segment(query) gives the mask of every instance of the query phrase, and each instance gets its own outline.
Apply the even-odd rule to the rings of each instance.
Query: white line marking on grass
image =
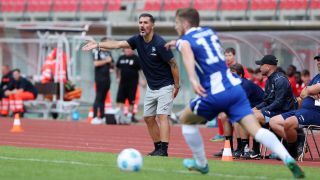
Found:
[[[84,166],[102,166],[104,165],[97,164],[93,164],[81,162],[73,161],[56,160],[47,160],[43,159],[27,158],[22,158],[10,157],[0,156],[0,159],[7,160],[24,161],[39,162],[46,163],[63,164],[79,165]]]
[[[77,165],[82,166],[101,167],[107,167],[116,168],[116,166],[113,166],[105,164],[94,164],[83,162],[75,161],[55,160],[38,159],[34,158],[22,158],[12,157],[0,156],[0,159],[5,160],[24,161],[38,162],[45,163],[64,164]],[[268,177],[264,176],[251,176],[235,175],[219,173],[209,173],[204,176],[208,176],[217,177],[217,176],[226,178],[235,179],[269,179]],[[170,170],[159,168],[144,168],[141,170],[145,171],[162,172],[169,173],[188,174],[197,174],[197,173],[189,171],[183,170]],[[289,179],[283,178],[277,178],[274,180],[287,180]]]

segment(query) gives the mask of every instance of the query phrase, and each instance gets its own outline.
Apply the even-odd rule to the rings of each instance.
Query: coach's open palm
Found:
[[[87,51],[97,48],[98,44],[97,42],[93,41],[89,41],[82,47],[82,51]]]

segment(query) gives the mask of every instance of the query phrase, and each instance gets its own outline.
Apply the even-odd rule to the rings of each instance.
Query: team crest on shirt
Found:
[[[154,52],[156,52],[156,48],[153,46],[151,51],[152,51],[150,55],[155,56],[156,56],[158,55]]]

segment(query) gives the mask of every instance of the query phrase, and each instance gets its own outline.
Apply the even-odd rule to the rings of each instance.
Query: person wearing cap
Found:
[[[265,55],[261,60],[255,62],[260,66],[261,73],[268,78],[266,82],[265,91],[265,96],[262,103],[259,104],[254,107],[253,110],[255,116],[262,125],[267,125],[272,117],[295,109],[298,107],[298,103],[292,91],[290,82],[287,77],[283,72],[279,71],[277,65],[279,60],[273,55]],[[261,146],[257,143],[255,143],[253,149],[260,150],[258,147]],[[255,154],[259,154],[259,152],[255,152]]]
[[[293,110],[297,107],[297,102],[293,94],[290,83],[287,77],[282,73],[277,71],[277,67],[278,59],[273,55],[265,55],[262,59],[256,62],[257,65],[260,65],[260,69],[262,74],[268,77],[266,84],[265,91],[265,96],[263,102],[257,105],[253,109],[255,115],[261,124],[269,123],[270,118],[276,115]]]
[[[310,82],[307,87],[304,88],[297,100],[302,101],[300,109],[281,114],[274,117],[270,119],[270,125],[274,132],[283,138],[288,141],[288,149],[290,153],[294,157],[299,157],[303,152],[304,138],[303,133],[301,136],[301,129],[299,129],[299,125],[315,125],[320,126],[320,105],[319,101],[320,97],[319,95],[320,91],[320,73],[318,73]],[[320,55],[313,57],[317,62],[318,71],[320,72]]]

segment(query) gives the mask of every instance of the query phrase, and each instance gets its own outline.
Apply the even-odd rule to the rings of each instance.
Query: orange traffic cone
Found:
[[[93,119],[93,114],[94,116],[93,109],[92,107],[91,107],[88,114],[87,122],[90,123],[91,123],[91,122]]]
[[[14,119],[14,121],[12,129],[11,128],[10,132],[17,133],[22,132],[24,131],[21,126],[20,117],[19,113],[16,113]]]
[[[233,160],[230,144],[230,140],[225,140],[225,143],[222,157],[222,161],[233,161]]]

